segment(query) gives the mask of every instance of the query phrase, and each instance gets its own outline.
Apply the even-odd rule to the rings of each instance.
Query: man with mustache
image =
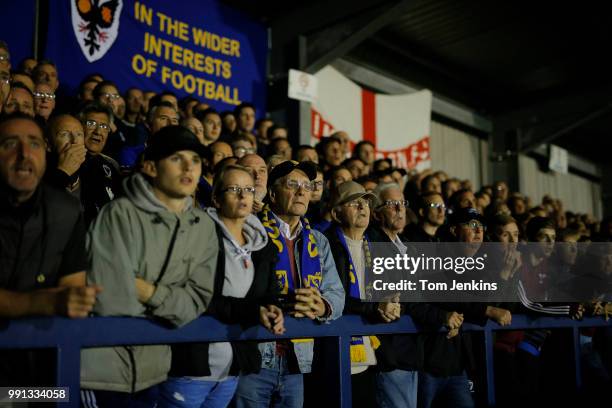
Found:
[[[87,316],[91,311],[101,287],[86,287],[85,273],[86,265],[84,242],[85,234],[83,219],[78,201],[65,192],[51,187],[41,182],[46,166],[46,145],[41,127],[34,119],[22,114],[15,114],[0,121],[0,317],[13,318],[36,315],[62,315],[75,318]],[[0,355],[0,383],[7,385],[53,385],[54,355],[47,352],[13,351],[2,351]]]

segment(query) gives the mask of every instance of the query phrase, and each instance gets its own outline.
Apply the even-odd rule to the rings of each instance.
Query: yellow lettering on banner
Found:
[[[145,75],[150,78],[152,74],[156,72],[157,66],[157,62],[149,59],[145,59],[141,54],[135,54],[132,59],[132,70],[139,75]]]
[[[147,24],[148,26],[152,26],[152,16],[153,10],[149,8],[137,1],[136,0],[134,7],[135,17],[137,21]]]
[[[231,48],[230,53],[229,55],[238,57],[239,59],[240,55],[240,44],[238,41],[234,40],[232,40],[231,43]]]
[[[183,53],[183,49],[182,47],[174,46],[172,49],[172,61],[173,63],[178,65],[182,65],[183,59],[182,61]]]
[[[231,72],[231,65],[229,62],[225,61],[224,60],[222,67],[222,74],[223,78],[228,79],[230,79],[232,75]]]
[[[225,55],[232,56],[239,58],[240,56],[240,45],[239,41],[224,37],[196,27],[192,27],[192,38],[194,43],[200,47],[209,49],[215,52],[219,52]]]
[[[207,82],[205,86],[205,98],[213,100],[215,99],[215,94],[214,85],[216,85],[212,82]]]
[[[163,84],[166,84],[168,79],[170,78],[171,71],[169,67],[163,66],[162,69],[162,74],[161,79]]]
[[[155,12],[159,20],[159,30],[180,39],[184,41],[189,41],[189,27],[187,23],[174,19],[160,12]]]
[[[169,81],[174,88],[178,90],[183,90],[190,94],[196,94],[201,97],[203,96],[207,99],[221,101],[228,104],[235,105],[239,105],[241,102],[239,98],[239,93],[237,88],[233,88],[224,84],[220,84],[197,77],[191,74],[186,74],[179,70],[174,70],[166,66],[162,66],[161,73],[161,80],[164,85]],[[273,240],[277,246],[280,244],[277,240]],[[282,245],[279,247],[282,249]]]
[[[170,41],[157,37],[150,33],[145,33],[144,44],[144,51],[177,65],[186,67],[198,72],[202,72],[211,75],[228,79],[232,77],[232,66],[230,62],[215,58],[192,50],[173,43]]]

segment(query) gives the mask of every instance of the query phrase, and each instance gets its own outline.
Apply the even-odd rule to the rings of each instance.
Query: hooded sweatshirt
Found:
[[[260,250],[265,247],[268,241],[267,233],[260,220],[254,215],[248,215],[243,226],[243,233],[246,243],[242,246],[235,240],[219,217],[216,209],[209,207],[205,211],[221,229],[223,233],[223,241],[225,257],[225,275],[223,283],[222,295],[238,298],[245,298],[253,282],[255,272],[251,256],[251,252]],[[205,377],[198,377],[199,379],[213,381],[220,381],[228,377],[233,358],[232,348],[229,342],[209,343],[209,364],[212,375]]]
[[[154,316],[167,321],[175,326],[181,326],[200,316],[206,309],[212,297],[218,249],[218,242],[213,221],[205,212],[192,206],[190,197],[183,212],[178,214],[169,211],[156,197],[149,182],[140,174],[136,174],[124,181],[126,196],[115,200],[103,208],[89,231],[86,242],[88,254],[88,283],[101,285],[104,289],[99,296],[93,312],[102,316],[130,316],[143,317]],[[89,349],[83,351],[81,381],[83,388],[126,392],[136,392],[165,380],[170,366],[170,348],[165,345],[150,346],[135,346]],[[155,285],[155,290],[151,298],[144,305],[138,301],[135,283],[137,277]]]

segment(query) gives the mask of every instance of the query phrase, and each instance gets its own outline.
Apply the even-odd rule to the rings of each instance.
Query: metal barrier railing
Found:
[[[7,320],[0,324],[0,349],[57,348],[57,386],[70,387],[70,402],[60,405],[70,407],[79,407],[80,352],[81,348],[122,345],[165,344],[185,342],[206,342],[315,337],[324,339],[336,353],[336,359],[326,355],[326,372],[329,377],[328,388],[330,405],[351,407],[351,388],[349,343],[351,335],[376,335],[420,332],[410,318],[406,316],[391,324],[367,324],[360,316],[346,315],[330,324],[320,324],[309,320],[286,318],[285,325],[287,329],[285,336],[275,336],[260,326],[244,329],[237,325],[226,325],[211,317],[202,317],[179,329],[170,328],[144,318],[99,317],[77,320],[58,317],[54,318],[35,318]],[[608,322],[601,318],[586,318],[578,322],[567,318],[532,318],[520,315],[515,315],[511,326],[502,327],[490,321],[484,327],[465,323],[461,330],[484,332],[487,400],[489,405],[495,405],[493,358],[493,332],[497,330],[548,329],[564,328],[573,330],[576,387],[581,388],[580,341],[579,329],[583,327],[593,327],[612,326],[612,322]]]

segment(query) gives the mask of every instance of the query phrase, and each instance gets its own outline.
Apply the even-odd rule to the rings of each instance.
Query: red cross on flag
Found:
[[[376,146],[376,158],[390,158],[399,167],[421,170],[431,167],[429,140],[430,130],[432,95],[429,90],[400,95],[387,95],[375,93],[354,83],[332,67],[326,67],[315,75],[318,81],[318,98],[312,105],[312,138],[314,143],[323,136],[330,136],[333,132],[342,130],[347,132],[353,145],[362,140],[371,141]]]

